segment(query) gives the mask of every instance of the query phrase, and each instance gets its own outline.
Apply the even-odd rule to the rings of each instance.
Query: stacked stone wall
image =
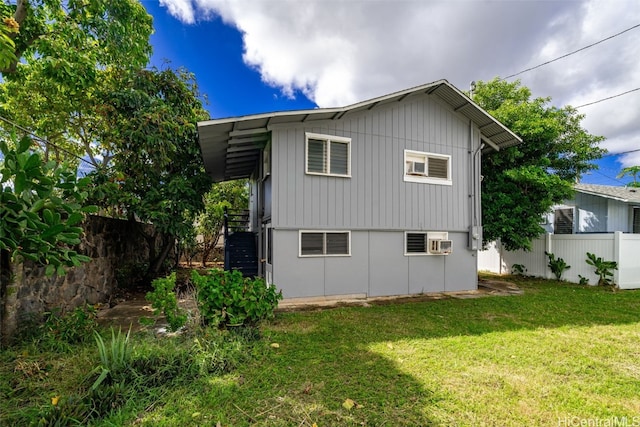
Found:
[[[83,224],[84,232],[83,240],[78,248],[79,252],[89,256],[92,260],[78,267],[69,269],[65,276],[54,275],[48,278],[45,274],[45,268],[28,261],[21,265],[13,266],[14,274],[23,269],[16,277],[21,277],[22,282],[18,287],[16,314],[18,321],[58,308],[65,312],[87,303],[92,304],[109,302],[118,287],[118,272],[124,271],[133,264],[147,262],[149,250],[145,238],[136,230],[140,225],[129,221],[97,216],[89,216]],[[148,233],[152,231],[152,225],[143,225]]]

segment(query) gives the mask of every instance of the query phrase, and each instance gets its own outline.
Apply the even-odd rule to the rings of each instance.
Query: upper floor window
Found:
[[[324,135],[311,133],[306,133],[306,173],[309,174],[349,177],[351,173],[350,166],[350,148],[351,138]]]
[[[408,150],[404,150],[404,161],[405,165],[404,172],[404,181],[448,185],[452,185],[451,174],[451,155],[438,154]]]

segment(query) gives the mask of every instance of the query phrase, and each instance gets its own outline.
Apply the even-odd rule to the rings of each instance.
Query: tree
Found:
[[[53,143],[45,149],[45,159],[49,156],[49,148],[53,147],[53,154],[59,161],[63,158],[77,162],[77,158],[67,156],[66,151],[78,156],[85,156],[98,167],[110,158],[96,142],[96,133],[104,126],[97,111],[101,107],[95,96],[97,90],[113,80],[106,78],[104,74],[145,67],[151,52],[149,38],[153,30],[151,17],[140,3],[134,0],[18,0],[13,4],[0,4],[0,30],[0,71],[3,81],[0,87],[0,114],[21,126],[29,129]]]
[[[632,183],[628,183],[627,186],[632,187],[640,187],[640,183],[637,179],[637,175],[640,174],[640,166],[629,166],[631,167],[626,167],[622,169],[620,173],[617,176],[617,178],[621,178],[628,175],[633,177],[633,181]]]
[[[39,154],[31,149],[32,140],[26,137],[12,143],[18,148],[10,148],[6,140],[0,138],[0,150],[3,156],[0,166],[0,302],[3,339],[11,336],[15,330],[15,306],[18,282],[12,279],[11,263],[29,260],[46,266],[47,276],[55,273],[63,275],[66,267],[78,266],[90,258],[79,253],[73,247],[80,243],[82,228],[77,225],[85,218],[85,213],[95,211],[95,207],[85,205],[87,194],[86,189],[90,182],[88,178],[77,179],[76,171],[63,164],[57,164],[53,162],[44,163]]]
[[[112,76],[118,83],[119,90],[109,90],[98,95],[103,102],[102,118],[107,125],[100,137],[102,145],[113,154],[112,165],[91,174],[96,185],[93,194],[97,204],[113,208],[129,219],[154,224],[154,234],[145,233],[140,226],[140,231],[148,242],[150,258],[147,280],[157,276],[176,241],[189,234],[195,216],[203,207],[203,195],[211,186],[210,178],[205,174],[197,138],[196,121],[208,118],[208,113],[203,109],[193,75],[181,69],[176,71],[169,69],[161,71],[155,69],[134,71],[125,76],[117,75]],[[156,254],[156,242],[160,235],[167,236]]]
[[[224,223],[224,215],[225,209],[233,211],[243,210],[248,208],[248,202],[249,198],[247,181],[243,179],[213,184],[212,189],[204,196],[204,210],[197,218],[197,224],[196,231],[202,238],[202,266],[205,267],[210,254],[217,244],[219,240],[220,232]]]
[[[530,249],[531,240],[544,232],[540,224],[542,216],[555,204],[573,196],[573,185],[582,174],[597,167],[593,162],[607,152],[597,145],[605,138],[589,134],[581,125],[582,115],[570,106],[559,108],[550,105],[551,98],[531,98],[531,92],[518,81],[511,83],[497,79],[477,83],[473,100],[523,139],[522,144],[482,156],[483,179],[482,183],[483,239],[485,243],[499,239],[508,250]]]

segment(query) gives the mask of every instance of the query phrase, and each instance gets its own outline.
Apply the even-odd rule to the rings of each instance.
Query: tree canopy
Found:
[[[584,117],[569,105],[561,108],[550,105],[552,98],[533,98],[530,90],[518,81],[512,83],[497,79],[487,82],[477,82],[473,100],[523,139],[522,144],[482,156],[482,183],[483,237],[484,243],[500,239],[507,250],[530,249],[531,241],[544,231],[540,225],[542,215],[547,214],[553,205],[573,196],[573,185],[583,173],[598,167],[593,162],[607,152],[598,146],[604,137],[589,134],[580,124]]]
[[[154,224],[156,232],[167,236],[160,253],[151,255],[149,275],[152,276],[158,272],[175,240],[187,235],[192,227],[195,215],[203,209],[203,194],[210,189],[211,182],[204,169],[197,140],[196,121],[208,118],[208,113],[203,109],[193,75],[183,70],[152,70],[136,70],[126,76],[114,76],[118,81],[119,90],[110,89],[97,95],[103,100],[102,119],[107,124],[100,136],[101,144],[113,154],[112,163],[108,168],[96,170],[93,175],[95,186],[94,195],[96,203],[102,206],[110,206],[126,217]],[[156,235],[147,236],[150,250],[154,252]]]
[[[96,141],[95,133],[104,126],[99,120],[100,101],[95,98],[96,90],[104,90],[104,85],[114,81],[104,76],[117,70],[130,70],[145,67],[151,52],[149,38],[153,30],[151,17],[140,3],[134,0],[19,0],[14,4],[0,4],[0,70],[3,80],[0,90],[0,114],[55,144],[45,148],[45,158],[52,151],[56,158],[77,161],[74,156],[86,156],[98,168],[106,157]]]

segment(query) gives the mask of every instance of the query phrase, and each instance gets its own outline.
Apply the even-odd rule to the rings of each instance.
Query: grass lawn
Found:
[[[426,425],[497,426],[520,425],[615,425],[626,417],[628,425],[640,423],[640,293],[636,291],[615,291],[534,279],[513,278],[524,291],[524,295],[470,299],[449,299],[393,305],[347,308],[278,314],[275,320],[262,326],[263,339],[246,348],[251,354],[231,372],[221,375],[200,375],[189,381],[175,381],[131,400],[97,425],[181,426],[185,425],[264,426],[407,426]],[[92,358],[94,349],[89,345],[68,355],[50,355],[53,368],[42,379],[36,375],[24,377],[25,386],[38,397],[29,400],[20,393],[0,388],[0,418],[13,419],[39,402],[44,406],[53,395],[64,394],[81,375],[83,363]],[[27,362],[15,349],[3,351],[0,381],[16,374],[16,364]],[[171,347],[193,345],[193,337],[160,344]]]

